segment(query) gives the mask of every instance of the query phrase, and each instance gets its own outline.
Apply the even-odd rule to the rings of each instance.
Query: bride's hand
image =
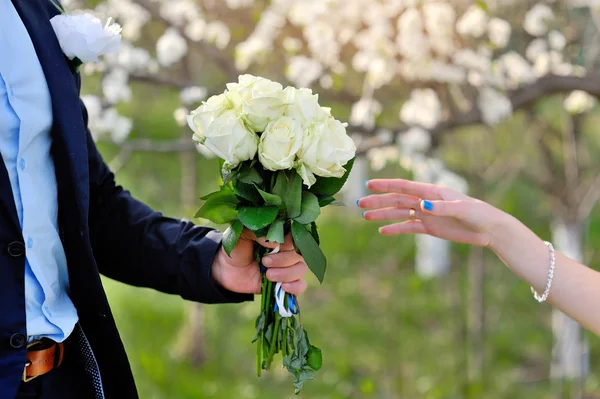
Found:
[[[380,179],[367,181],[367,188],[374,192],[381,193],[364,197],[357,202],[358,206],[369,210],[363,213],[364,220],[374,221],[404,221],[400,223],[390,224],[380,228],[380,233],[385,235],[408,234],[425,234],[461,243],[491,247],[494,236],[494,227],[500,225],[509,215],[486,203],[446,187],[416,182],[400,179]],[[410,220],[410,209],[415,209],[415,218]]]

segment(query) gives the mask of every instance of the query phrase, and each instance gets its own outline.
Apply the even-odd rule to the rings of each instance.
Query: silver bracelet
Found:
[[[550,255],[550,265],[548,273],[548,278],[543,295],[540,296],[534,289],[532,286],[531,289],[535,299],[540,303],[545,302],[549,295],[553,278],[554,273],[555,261],[555,251],[553,246],[550,242],[544,241],[545,245],[548,247]]]

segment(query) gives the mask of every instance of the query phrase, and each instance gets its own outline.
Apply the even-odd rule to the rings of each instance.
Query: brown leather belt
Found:
[[[23,372],[22,381],[27,382],[47,373],[56,368],[62,363],[64,355],[64,343],[57,343],[48,339],[42,339],[28,344],[27,351],[27,361]]]

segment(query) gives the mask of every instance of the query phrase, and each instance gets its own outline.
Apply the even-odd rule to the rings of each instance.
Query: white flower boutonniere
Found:
[[[68,15],[56,4],[54,5],[62,12],[50,20],[52,26],[58,39],[61,48],[65,55],[72,63],[75,71],[82,64],[88,62],[95,62],[99,61],[99,56],[109,53],[117,51],[121,40],[121,26],[113,21],[110,17],[105,25],[97,18],[90,14],[72,15]]]

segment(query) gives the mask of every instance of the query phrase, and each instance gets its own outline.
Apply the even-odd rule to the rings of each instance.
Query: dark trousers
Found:
[[[21,383],[16,399],[94,399],[95,396],[91,379],[85,371],[83,360],[80,354],[79,341],[74,337],[69,337],[65,342],[63,363],[57,368],[48,373],[30,381]]]

